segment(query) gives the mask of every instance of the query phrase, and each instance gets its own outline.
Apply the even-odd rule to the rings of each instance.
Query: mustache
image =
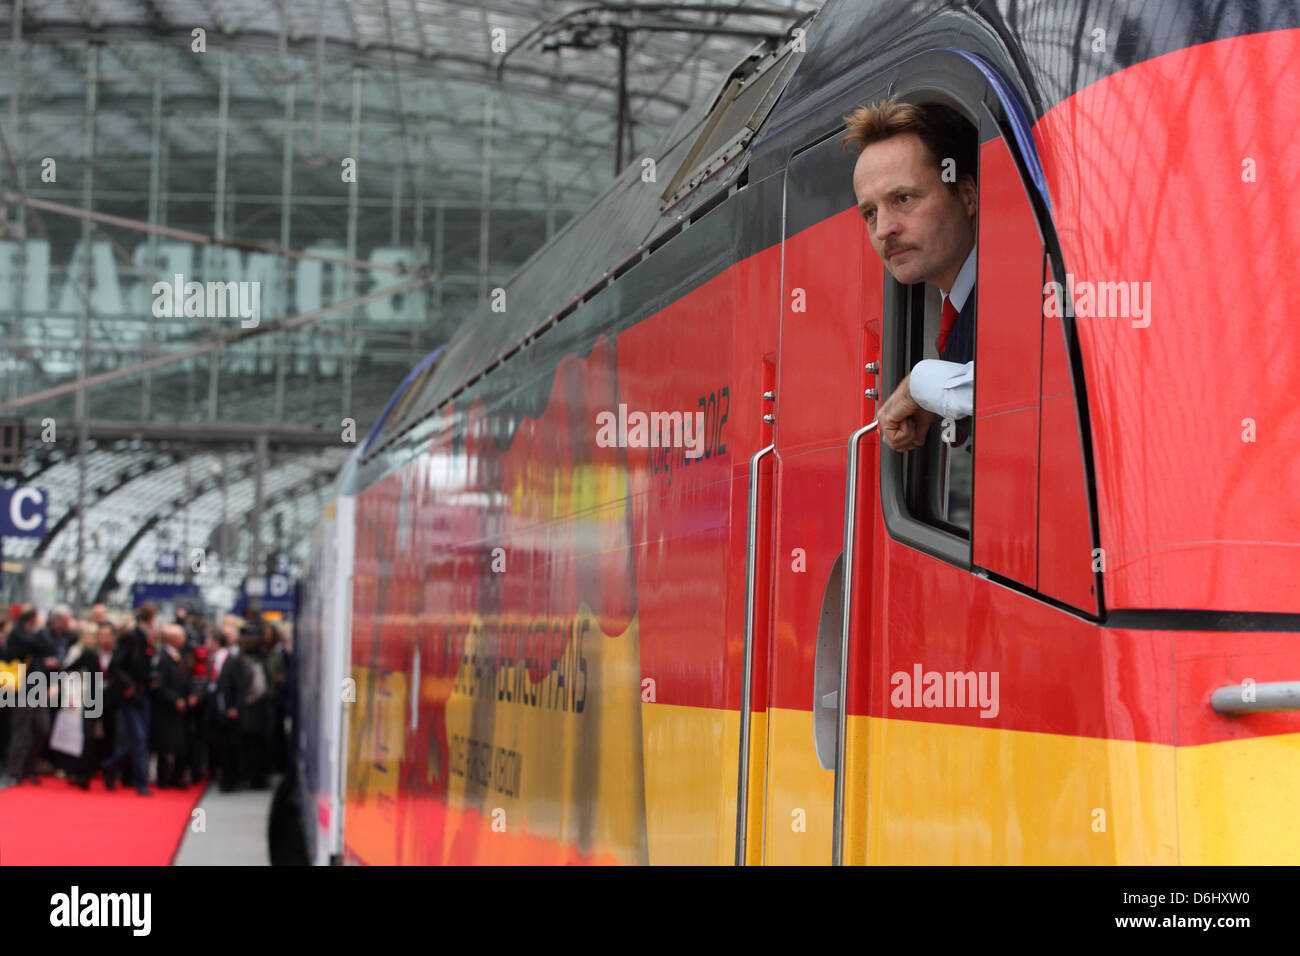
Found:
[[[914,246],[906,245],[899,243],[887,243],[882,249],[881,255],[886,258],[898,252],[914,249]]]

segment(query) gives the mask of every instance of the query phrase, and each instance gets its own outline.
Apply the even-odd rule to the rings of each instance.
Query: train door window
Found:
[[[970,402],[977,312],[976,271],[979,256],[975,230],[971,230],[964,242],[958,242],[947,294],[930,281],[906,284],[885,268],[884,345],[881,402],[922,362],[927,363],[917,376],[930,383],[929,398],[939,397],[956,406]],[[927,421],[924,444],[907,453],[882,453],[882,497],[887,521],[895,535],[921,548],[964,565],[969,563],[973,510],[974,471],[973,462],[974,437],[973,416],[957,412]],[[978,198],[979,130],[969,110],[956,101],[930,97],[898,97],[924,106],[928,120],[944,127],[952,156],[933,157],[940,162],[939,179],[958,203],[965,194],[961,180],[969,175]],[[965,386],[944,387],[964,375]],[[953,318],[945,323],[945,311],[950,305]],[[882,230],[878,242],[887,242]]]
[[[974,564],[1013,574],[1032,586],[1037,522],[1036,471],[1028,466],[1036,460],[1043,248],[1032,209],[1013,157],[987,102],[928,94],[898,98],[957,111],[965,122],[970,149],[962,154],[974,177],[977,197],[974,240],[949,291],[957,318],[952,323],[943,321],[944,297],[933,283],[902,284],[886,269],[881,403],[907,375],[914,398],[949,410],[929,422],[923,445],[904,454],[886,450],[881,456],[881,496],[887,523],[896,538],[965,567]]]
[[[955,537],[969,541],[971,529],[973,478],[973,419],[969,414],[951,417],[936,417],[929,426],[924,445],[904,456],[902,482],[908,509],[917,519]],[[942,356],[939,349],[944,299],[935,286],[919,284],[908,287],[907,367],[915,371],[920,362],[951,361],[954,366],[965,365],[974,355],[957,357],[949,350]],[[975,309],[975,288],[969,288],[964,297],[961,320],[972,321]],[[924,372],[934,384],[934,369],[943,366],[927,366],[918,373],[918,382]],[[970,254],[973,269],[976,261],[973,249]]]

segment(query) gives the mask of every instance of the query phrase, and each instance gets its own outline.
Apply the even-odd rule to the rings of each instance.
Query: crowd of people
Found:
[[[226,615],[220,625],[179,608],[173,623],[162,623],[157,606],[147,602],[123,619],[102,605],[94,605],[87,620],[78,620],[69,608],[56,606],[45,623],[39,610],[29,605],[12,607],[9,619],[0,624],[0,662],[5,662],[11,689],[19,683],[85,688],[79,699],[65,691],[61,701],[54,692],[38,706],[0,706],[0,789],[19,784],[40,784],[42,773],[63,777],[86,790],[98,773],[110,791],[120,784],[150,796],[150,786],[183,788],[212,779],[226,792],[243,787],[267,789],[271,772],[283,772],[288,758],[286,726],[289,686],[289,651],[282,630],[271,622]]]

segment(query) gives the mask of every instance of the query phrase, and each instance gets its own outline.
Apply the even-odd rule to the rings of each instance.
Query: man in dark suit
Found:
[[[189,672],[180,652],[186,643],[186,634],[182,626],[173,624],[162,627],[162,642],[156,656],[158,661],[157,672],[158,686],[154,693],[154,721],[158,750],[158,788],[181,787],[186,753],[186,736],[188,701],[190,687]]]
[[[224,792],[232,791],[242,783],[246,770],[240,730],[242,703],[250,687],[251,676],[242,659],[242,642],[235,637],[221,663],[216,685],[216,716],[220,738],[220,789]]]
[[[51,731],[51,711],[46,706],[23,706],[14,709],[5,776],[0,777],[0,788],[26,780],[39,784],[35,768],[36,761],[44,750]],[[21,611],[8,639],[7,653],[10,658],[24,662],[27,676],[38,675],[40,680],[48,680],[48,675],[58,669],[60,661],[53,639],[41,626],[39,610],[29,605]],[[17,693],[26,694],[26,687],[18,686]]]
[[[976,179],[976,132],[957,111],[942,105],[919,105],[888,100],[857,110],[849,119],[845,142],[861,150],[852,181],[872,246],[898,283],[928,283],[939,289],[943,298],[939,337],[935,343],[940,359],[919,362],[877,412],[883,442],[898,452],[924,446],[929,428],[939,415],[955,419],[968,417],[973,411],[976,211],[978,198]]]
[[[96,670],[103,682],[103,711],[90,729],[89,739],[93,745],[89,751],[91,755],[88,766],[91,777],[117,749],[116,741],[117,712],[119,695],[110,670],[117,640],[116,628],[105,619],[97,625]],[[105,769],[105,784],[110,781],[111,773]]]
[[[80,634],[70,609],[64,605],[54,607],[49,616],[48,631],[56,647],[58,655],[62,658],[76,644],[80,642]]]
[[[149,789],[147,743],[149,720],[149,695],[150,661],[148,652],[149,640],[157,614],[156,605],[146,603],[137,610],[137,625],[120,636],[110,666],[111,675],[117,697],[118,708],[123,720],[126,739],[119,742],[119,749],[104,763],[106,782],[110,782],[122,760],[129,759],[133,778],[132,783],[141,795],[152,795]]]

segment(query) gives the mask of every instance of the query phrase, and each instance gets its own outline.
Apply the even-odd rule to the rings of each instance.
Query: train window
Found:
[[[883,399],[908,375],[912,397],[934,405],[939,395],[954,412],[948,417],[935,415],[922,446],[904,453],[886,451],[881,457],[881,491],[887,524],[896,538],[963,566],[976,565],[1036,586],[1038,414],[1044,251],[1035,212],[1015,159],[989,104],[944,98],[941,104],[957,110],[969,124],[977,199],[974,240],[949,291],[958,316],[954,324],[943,322],[944,297],[933,283],[902,284],[885,271]]]
[[[882,496],[892,528],[904,523],[912,533],[901,535],[923,548],[962,563],[969,562],[973,512],[974,466],[974,418],[970,412],[976,325],[978,247],[976,229],[971,229],[955,246],[954,272],[945,277],[949,288],[943,291],[931,280],[905,284],[885,269],[885,389],[882,400],[906,377],[915,374],[914,398],[922,395],[921,382],[929,383],[924,391],[931,402],[939,398],[957,409],[950,417],[937,415],[928,424],[923,445],[908,452],[882,454]],[[980,172],[977,128],[966,111],[953,103],[933,103],[943,115],[957,154],[947,172],[959,171],[952,196],[957,199],[974,194],[978,210]],[[953,182],[941,169],[940,180]],[[962,185],[967,169],[972,180]],[[889,242],[882,232],[877,242]]]
[[[775,51],[752,55],[735,68],[701,126],[696,140],[662,195],[662,210],[677,203],[742,152],[771,110],[790,76],[797,61],[793,43],[787,43]]]
[[[971,528],[973,465],[973,417],[963,416],[959,418],[936,418],[929,428],[925,445],[903,457],[903,489],[909,510],[917,519],[958,537],[969,540]],[[910,320],[908,324],[909,366],[914,369],[923,360],[942,360],[938,347],[943,299],[933,286],[917,285],[908,288]],[[973,287],[968,292],[970,313],[975,311]]]

